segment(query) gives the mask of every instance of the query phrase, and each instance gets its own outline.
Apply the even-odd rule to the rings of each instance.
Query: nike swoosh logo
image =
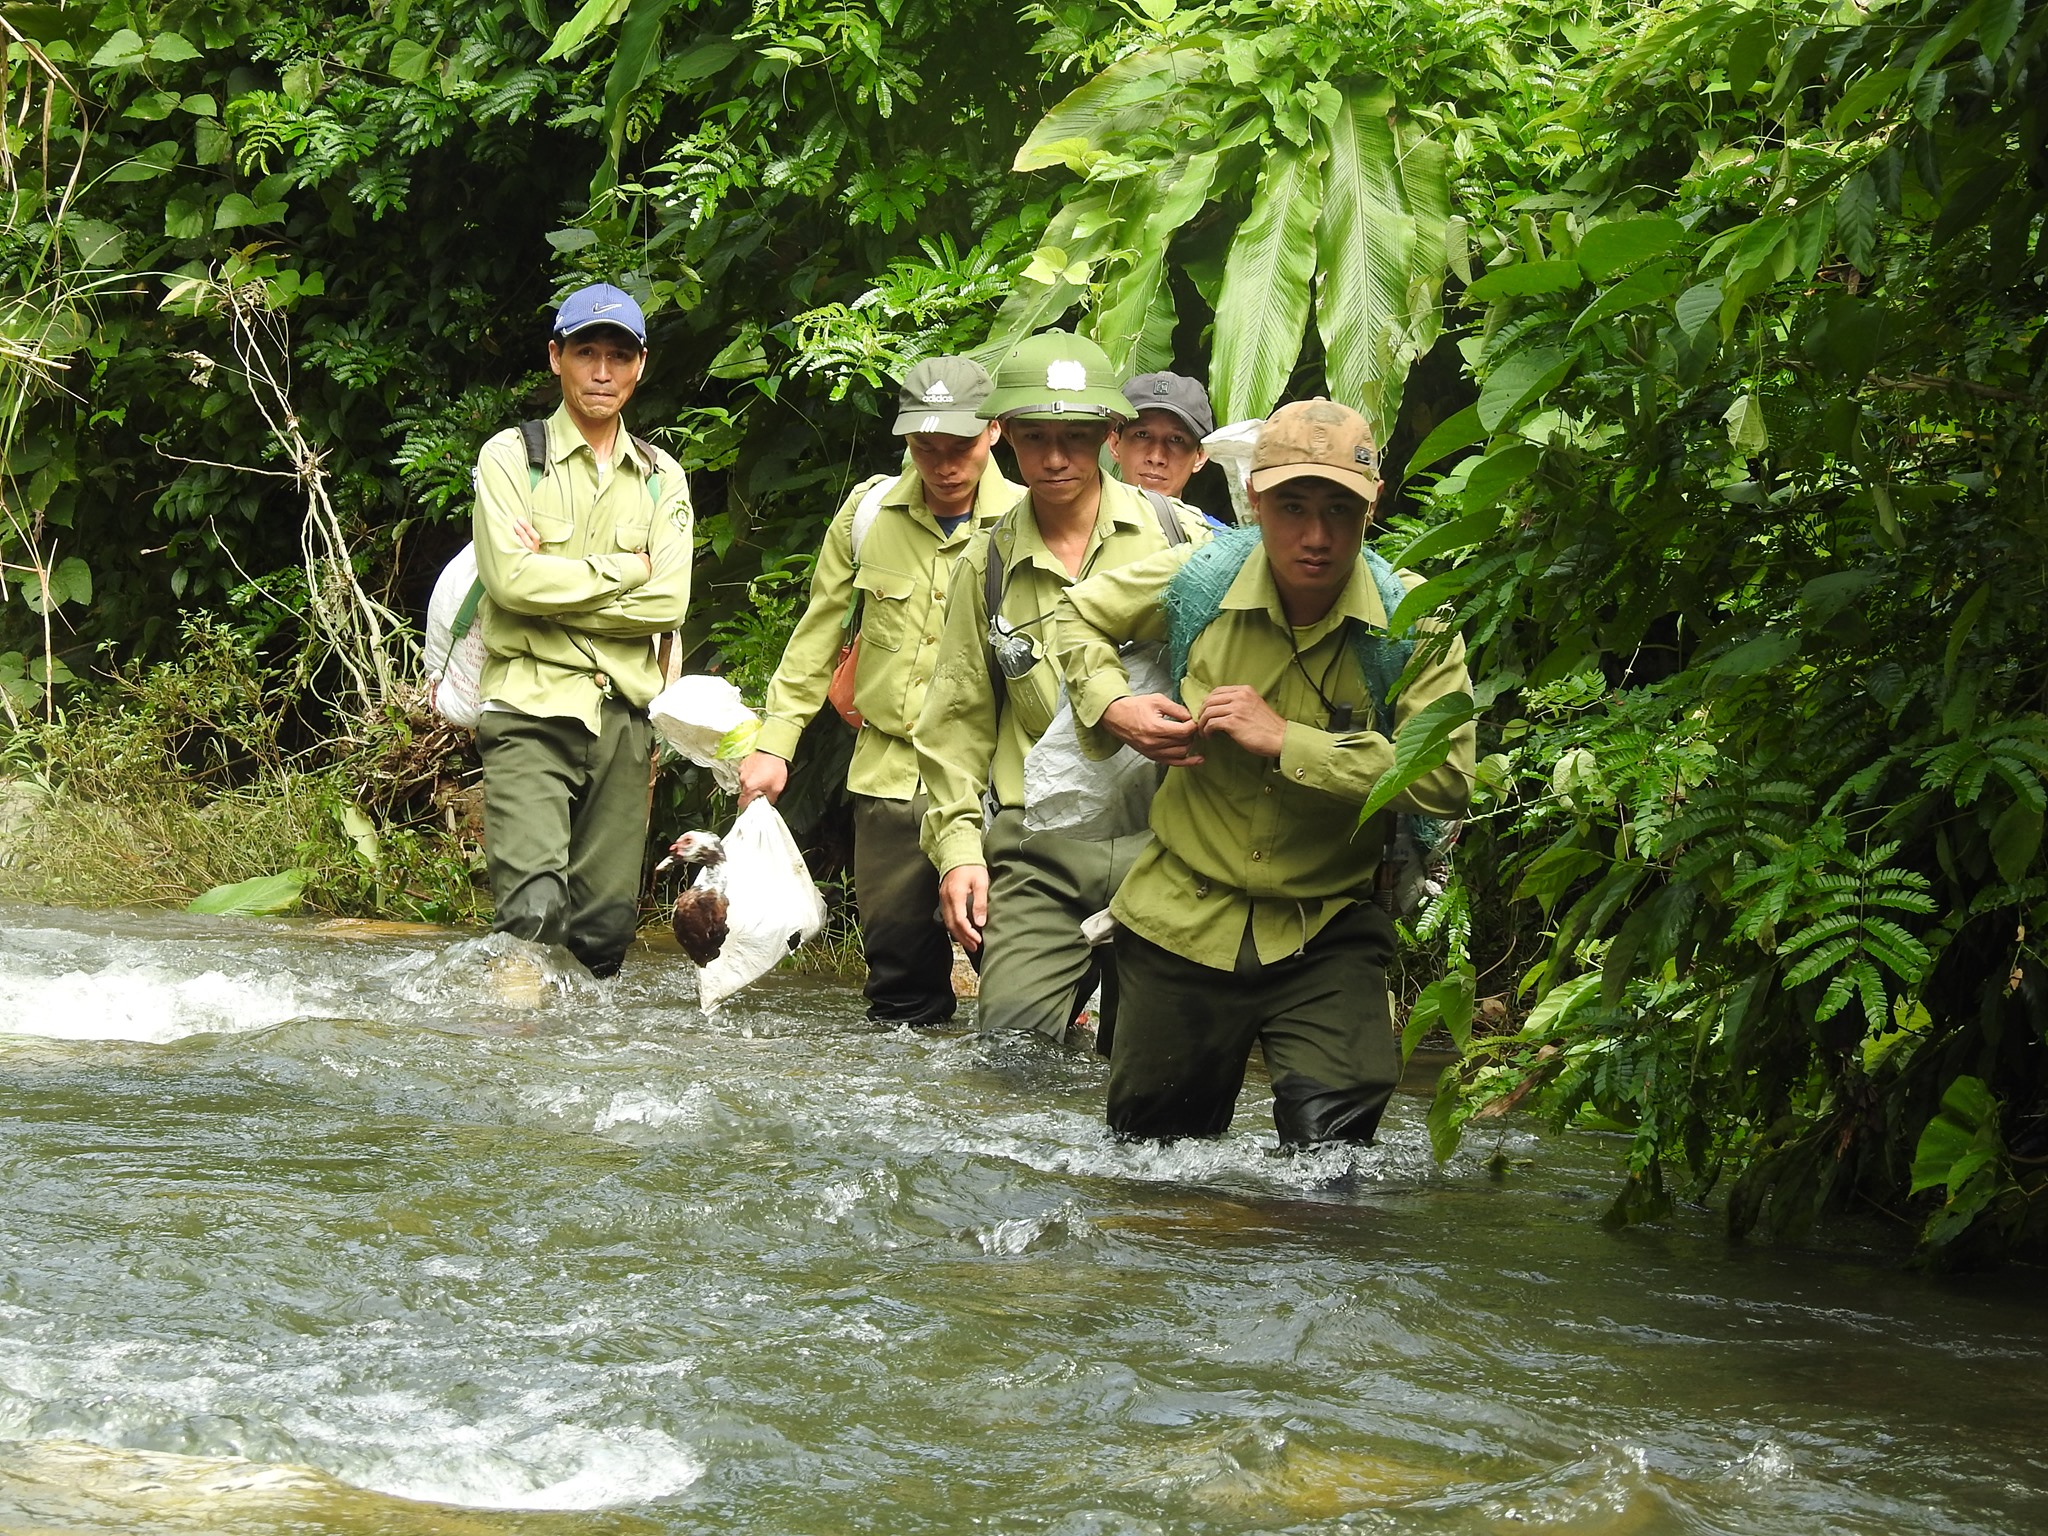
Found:
[[[602,304],[593,306],[593,313],[598,314],[607,313],[621,308],[621,304],[614,303],[610,304]]]

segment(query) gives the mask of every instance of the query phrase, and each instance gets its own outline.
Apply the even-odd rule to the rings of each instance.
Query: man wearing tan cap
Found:
[[[1391,919],[1371,898],[1392,811],[1451,818],[1463,810],[1471,788],[1474,734],[1469,724],[1454,736],[1449,757],[1361,829],[1357,812],[1394,761],[1394,738],[1432,700],[1469,688],[1461,639],[1424,622],[1413,637],[1421,657],[1410,684],[1389,702],[1388,600],[1421,580],[1386,572],[1386,596],[1361,548],[1379,485],[1372,433],[1359,413],[1319,398],[1282,407],[1263,426],[1251,465],[1256,527],[1226,531],[1201,549],[1174,548],[1068,589],[1056,614],[1057,651],[1086,743],[1103,756],[1125,742],[1172,768],[1152,806],[1153,845],[1136,860],[1112,902],[1123,1007],[1112,1056],[1107,1115],[1112,1130],[1131,1137],[1217,1136],[1228,1128],[1253,1043],[1264,1049],[1282,1144],[1370,1140],[1400,1074],[1385,976],[1396,944]],[[1131,695],[1117,650],[1124,641],[1165,641],[1181,697]]]
[[[871,1020],[920,1026],[943,1023],[954,1014],[951,943],[938,918],[938,876],[918,845],[927,800],[910,736],[935,669],[952,566],[975,530],[994,520],[1024,492],[1001,475],[990,455],[1001,428],[976,414],[992,387],[987,371],[965,357],[939,357],[918,363],[903,380],[894,432],[905,438],[910,464],[899,474],[873,477],[855,488],[834,514],[817,557],[809,602],[770,683],[757,748],[741,764],[739,804],[764,796],[773,804],[784,790],[802,732],[825,702],[847,643],[859,637],[843,671],[851,677],[850,714],[858,732],[846,781],[854,802],[854,883],[869,974],[865,987]]]

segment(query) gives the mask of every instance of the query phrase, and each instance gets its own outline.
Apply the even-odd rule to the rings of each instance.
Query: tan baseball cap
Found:
[[[1262,492],[1293,479],[1315,477],[1329,480],[1371,501],[1379,490],[1378,458],[1370,425],[1359,412],[1321,397],[1282,405],[1261,425],[1251,458],[1249,480],[1252,491]]]

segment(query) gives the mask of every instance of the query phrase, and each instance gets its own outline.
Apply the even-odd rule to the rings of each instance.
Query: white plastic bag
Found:
[[[717,785],[724,793],[736,793],[739,783],[739,762],[752,740],[747,728],[758,730],[759,720],[730,680],[715,675],[701,674],[682,676],[662,690],[649,705],[649,717],[660,735],[691,761],[710,769]]]
[[[429,702],[436,713],[453,725],[473,729],[478,721],[482,702],[481,677],[486,655],[481,623],[476,615],[459,638],[453,633],[455,622],[478,579],[474,544],[468,544],[444,568],[431,595],[427,615],[425,655],[430,683]]]
[[[1061,702],[1048,728],[1026,756],[1024,764],[1024,824],[1027,832],[1047,832],[1096,842],[1132,835],[1147,828],[1151,801],[1161,781],[1162,767],[1126,745],[1108,759],[1092,760],[1083,752],[1077,735],[1071,703],[1062,690]],[[1161,647],[1142,645],[1122,657],[1133,695],[1165,692],[1170,684]]]
[[[771,970],[784,956],[822,930],[826,916],[825,903],[782,817],[766,799],[756,799],[740,814],[731,831],[723,836],[724,861],[701,871],[695,884],[714,884],[726,894],[728,934],[718,956],[699,972],[699,1003],[707,1015],[740,990]]]
[[[1258,521],[1250,501],[1249,480],[1252,456],[1263,419],[1250,419],[1222,425],[1203,438],[1202,447],[1209,457],[1223,469],[1237,521],[1242,526]]]

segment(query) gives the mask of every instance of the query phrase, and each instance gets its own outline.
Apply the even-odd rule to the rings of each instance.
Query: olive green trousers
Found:
[[[547,945],[562,945],[599,977],[616,973],[635,935],[648,825],[652,725],[644,712],[614,698],[604,703],[597,737],[576,720],[497,709],[485,710],[476,729],[484,781],[486,861],[496,909],[495,930]]]
[[[957,1007],[952,984],[952,944],[938,916],[938,874],[919,845],[919,830],[928,801],[922,791],[907,801],[854,794],[854,883],[868,977],[864,988],[871,1020],[933,1026],[951,1019]]]
[[[1099,983],[1104,999],[1098,1042],[1108,1042],[1114,1031],[1120,989],[1108,945],[1092,949],[1080,933],[1080,922],[1105,907],[1151,836],[1150,832],[1099,842],[1025,831],[1021,809],[1000,810],[985,839],[991,882],[980,970],[978,1025],[988,1031],[1035,1031],[1063,1041],[1077,1012]]]
[[[1275,1095],[1274,1118],[1282,1145],[1371,1140],[1401,1073],[1386,979],[1396,946],[1392,922],[1378,906],[1362,901],[1340,912],[1301,951],[1270,964],[1260,963],[1248,924],[1233,970],[1219,970],[1179,956],[1129,931],[1118,931],[1115,946],[1124,999],[1111,1059],[1107,1114],[1112,1131],[1133,1138],[1215,1137],[1228,1129],[1253,1044],[1262,1048]]]

